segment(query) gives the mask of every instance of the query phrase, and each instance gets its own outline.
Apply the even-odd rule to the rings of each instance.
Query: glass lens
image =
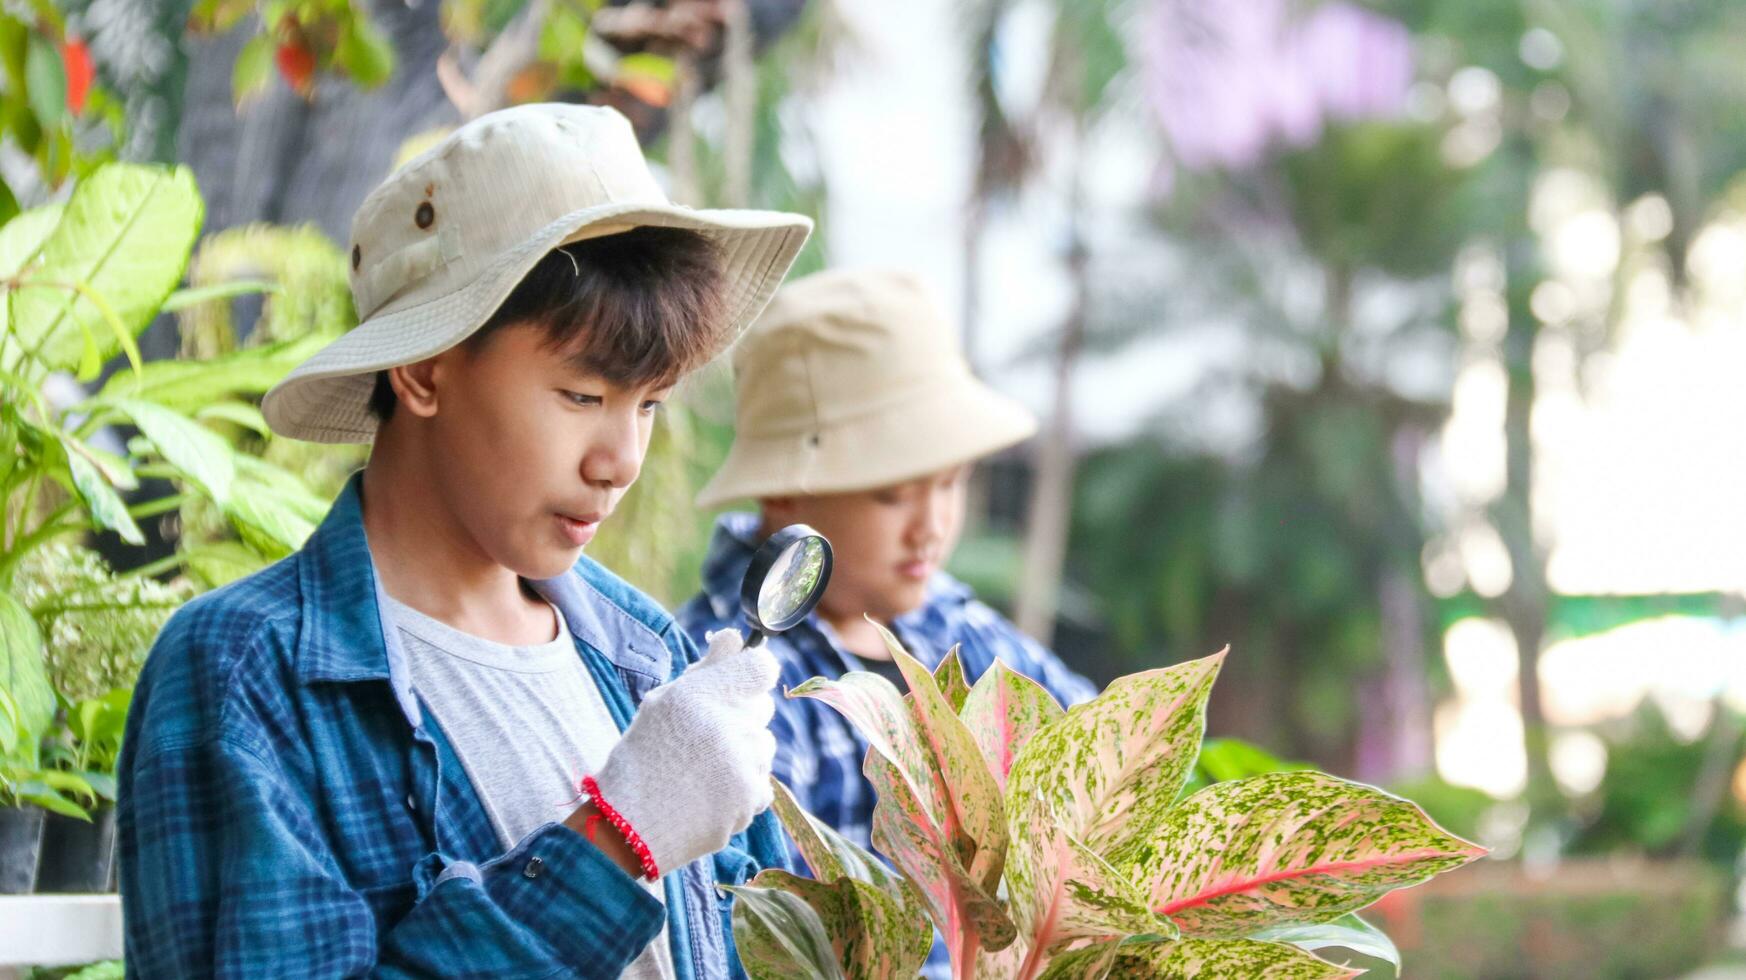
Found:
[[[767,626],[779,627],[806,612],[818,588],[824,564],[824,544],[818,537],[807,537],[788,546],[776,560],[760,587],[758,602],[758,619]]]

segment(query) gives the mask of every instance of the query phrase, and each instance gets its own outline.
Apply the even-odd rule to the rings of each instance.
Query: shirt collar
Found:
[[[396,634],[385,617],[385,601],[368,547],[361,515],[361,472],[353,475],[304,547],[300,580],[304,602],[298,670],[301,682],[391,680],[405,712],[416,726],[419,714]],[[531,583],[540,594],[559,607],[572,634],[587,642],[616,666],[661,681],[671,673],[658,634],[615,607],[605,610],[592,608],[596,602],[609,603],[576,569],[554,578]]]

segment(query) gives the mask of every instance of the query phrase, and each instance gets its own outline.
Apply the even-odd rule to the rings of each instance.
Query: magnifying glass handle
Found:
[[[744,645],[745,649],[750,649],[760,647],[764,642],[767,635],[764,631],[757,629],[752,629],[748,638]]]

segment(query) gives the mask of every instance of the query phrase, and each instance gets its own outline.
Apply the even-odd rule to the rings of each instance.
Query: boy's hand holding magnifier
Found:
[[[589,800],[565,822],[589,837],[630,874],[655,878],[721,849],[772,803],[770,776],[776,745],[768,726],[775,709],[773,690],[781,673],[777,661],[762,647],[765,635],[782,632],[805,620],[823,595],[830,578],[832,555],[828,540],[803,524],[777,531],[756,553],[742,584],[742,606],[754,629],[749,644],[733,629],[710,633],[706,654],[674,680],[652,691],[598,774],[583,780]]]

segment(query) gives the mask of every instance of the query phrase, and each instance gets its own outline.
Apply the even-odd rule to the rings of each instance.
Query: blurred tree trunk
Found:
[[[1502,497],[1492,506],[1492,517],[1510,556],[1511,584],[1495,605],[1513,636],[1518,653],[1518,689],[1527,763],[1527,801],[1537,810],[1558,800],[1548,761],[1546,726],[1538,670],[1549,613],[1549,590],[1546,578],[1547,555],[1536,534],[1532,495],[1533,469],[1532,412],[1536,395],[1533,355],[1540,327],[1528,300],[1541,280],[1538,243],[1526,226],[1505,248],[1507,323],[1502,352],[1508,381],[1505,422],[1507,480]],[[1521,197],[1526,202],[1529,191],[1524,186]]]
[[[1073,404],[1073,380],[1084,346],[1090,297],[1089,257],[1083,231],[1084,190],[1082,186],[1085,122],[1082,116],[1074,119],[1074,159],[1069,203],[1069,240],[1065,264],[1072,284],[1072,304],[1062,328],[1055,360],[1053,405],[1038,446],[1035,484],[1028,511],[1027,528],[1015,615],[1019,628],[1047,646],[1053,638],[1071,513],[1075,463]]]
[[[1358,704],[1359,725],[1351,770],[1360,781],[1383,784],[1430,773],[1434,762],[1433,735],[1424,595],[1418,565],[1423,536],[1409,520],[1418,510],[1417,485],[1424,434],[1409,423],[1393,433],[1390,450],[1394,474],[1394,490],[1401,512],[1388,522],[1384,553],[1375,584],[1381,632],[1382,672],[1364,685]]]

